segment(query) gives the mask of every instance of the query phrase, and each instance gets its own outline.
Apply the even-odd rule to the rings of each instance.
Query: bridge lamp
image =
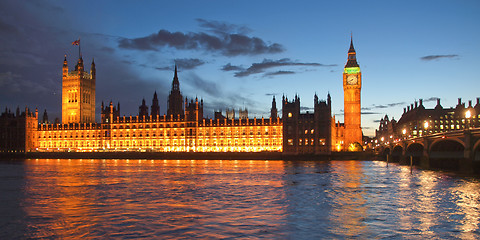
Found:
[[[467,110],[465,114],[465,116],[468,120],[471,116],[471,111],[469,110]]]
[[[471,111],[469,110],[467,110],[465,114],[465,116],[467,119],[467,128],[470,128],[470,123]]]
[[[403,135],[406,135],[406,129],[403,129],[402,132]]]

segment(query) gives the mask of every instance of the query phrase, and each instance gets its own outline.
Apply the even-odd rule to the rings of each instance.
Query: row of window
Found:
[[[306,138],[304,139],[298,139],[298,144],[299,146],[306,145],[304,146],[313,145],[311,146],[315,145],[315,142],[313,138],[310,139]],[[318,139],[318,145],[321,146],[325,146],[326,144],[326,140],[324,139]],[[294,143],[293,139],[288,139],[287,141],[287,145],[293,146],[294,144]]]
[[[123,141],[112,141],[111,145],[109,144],[102,144],[101,141],[41,141],[39,145],[40,148],[84,148],[82,147],[91,148],[98,148],[105,147],[109,148],[114,147],[139,147],[182,146],[186,145],[184,139],[179,140],[175,139],[176,140],[154,141],[131,141],[127,140]],[[230,146],[234,147],[241,146],[281,146],[282,142],[281,140],[256,140],[258,141],[250,140],[238,140],[232,141],[222,140],[216,141],[218,140],[198,140],[198,146]],[[189,142],[190,147],[195,145],[195,139]]]

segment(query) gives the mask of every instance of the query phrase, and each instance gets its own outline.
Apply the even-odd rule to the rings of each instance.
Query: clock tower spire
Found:
[[[344,115],[345,131],[344,135],[345,139],[344,142],[345,150],[354,151],[361,150],[362,141],[361,118],[361,89],[362,77],[360,69],[356,59],[356,52],[353,43],[353,38],[352,36],[349,50],[347,62],[344,68],[343,78],[344,98]]]

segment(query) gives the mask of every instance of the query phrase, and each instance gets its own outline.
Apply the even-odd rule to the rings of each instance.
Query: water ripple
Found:
[[[27,160],[21,163],[1,163],[0,174],[0,239],[50,238],[85,239],[173,238],[178,239],[203,238],[209,239],[228,238],[304,239],[321,238],[408,238],[452,238],[471,239],[480,238],[480,180],[462,177],[439,172],[416,170],[411,174],[408,167],[389,164],[388,169],[384,162],[333,161],[325,162],[294,161],[252,161],[136,160],[59,160],[47,159],[43,160]]]

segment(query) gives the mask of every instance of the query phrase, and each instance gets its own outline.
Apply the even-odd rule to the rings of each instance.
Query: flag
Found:
[[[72,41],[72,45],[79,45],[80,43],[80,39],[76,40],[73,42]]]

